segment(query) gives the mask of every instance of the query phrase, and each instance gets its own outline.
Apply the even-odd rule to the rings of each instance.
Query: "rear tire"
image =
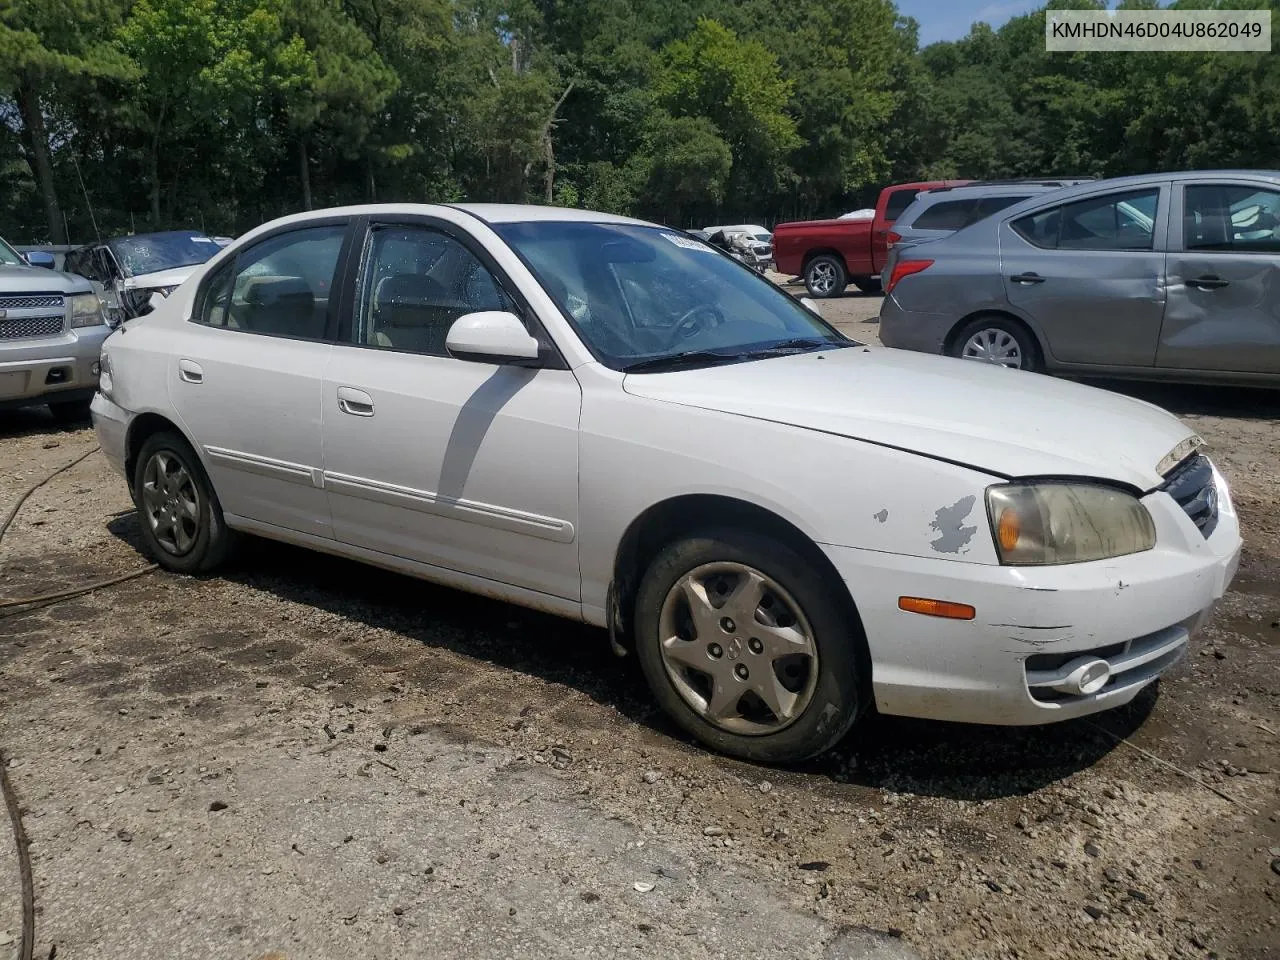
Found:
[[[847,273],[843,262],[839,257],[829,254],[822,254],[812,258],[804,267],[804,280],[807,291],[813,298],[828,298],[842,295],[848,283]]]
[[[764,763],[795,763],[826,751],[844,737],[866,705],[857,665],[866,645],[859,624],[851,621],[823,572],[796,550],[777,540],[732,529],[711,530],[667,545],[654,559],[639,585],[635,611],[635,646],[640,664],[657,702],[679,726],[707,746],[731,756]]]
[[[83,400],[49,402],[48,406],[55,420],[62,424],[74,424],[86,422],[90,417],[91,399],[81,399]]]
[[[232,549],[234,535],[226,526],[217,496],[197,456],[185,439],[175,432],[161,431],[146,439],[137,457],[133,479],[133,498],[138,510],[143,539],[149,551],[160,566],[177,573],[190,574],[209,572],[224,562]]]
[[[977,317],[964,326],[953,339],[948,352],[951,356],[1004,366],[1009,368],[1035,372],[1041,369],[1039,349],[1034,337],[1021,323],[1005,316],[990,314]]]
[[[852,282],[859,291],[865,294],[872,295],[877,295],[882,293],[882,282],[880,277],[862,277],[858,278],[854,278]]]

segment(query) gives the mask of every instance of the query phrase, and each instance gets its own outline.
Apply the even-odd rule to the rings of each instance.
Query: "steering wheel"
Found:
[[[718,309],[708,304],[699,304],[686,312],[679,318],[673,326],[670,341],[673,346],[693,336],[702,331],[704,325],[698,322],[699,315],[707,317],[713,322],[708,326],[717,326],[724,322],[723,316]]]

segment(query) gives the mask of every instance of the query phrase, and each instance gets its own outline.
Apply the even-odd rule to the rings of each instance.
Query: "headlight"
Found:
[[[993,534],[1002,563],[1009,565],[1042,565],[1075,563],[1123,556],[1151,549],[1155,546],[1155,527],[1149,513],[1136,497],[1115,488],[1089,483],[1030,483],[993,486],[987,490],[987,503]]]
[[[97,326],[105,323],[100,298],[94,293],[72,295],[67,299],[70,316],[70,327],[77,328]]]

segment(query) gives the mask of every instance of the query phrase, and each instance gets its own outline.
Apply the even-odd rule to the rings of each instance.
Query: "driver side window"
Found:
[[[445,232],[428,227],[408,226],[377,226],[370,234],[360,285],[360,298],[354,335],[358,343],[377,348],[442,357],[447,356],[446,340],[450,327],[462,315],[484,311],[516,312],[514,304],[493,274],[465,245]]]

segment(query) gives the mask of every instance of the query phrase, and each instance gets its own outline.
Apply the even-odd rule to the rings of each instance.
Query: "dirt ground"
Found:
[[[41,608],[0,608],[0,742],[31,839],[40,958],[616,957],[1280,958],[1280,393],[1104,384],[1173,408],[1207,438],[1232,485],[1247,537],[1242,569],[1213,622],[1173,673],[1129,708],[1085,721],[1035,729],[982,728],[875,718],[832,754],[799,769],[767,769],[720,758],[689,743],[652,707],[634,662],[612,657],[603,633],[347,562],[255,540],[223,576],[197,580],[160,573]],[[145,563],[124,483],[95,454],[32,496],[0,546],[0,600],[41,594],[137,569]],[[27,485],[94,446],[92,430],[58,428],[43,410],[0,414],[0,516]],[[16,955],[19,915],[14,849],[0,818],[0,960]],[[853,295],[821,306],[850,335],[874,343],[878,298]]]

